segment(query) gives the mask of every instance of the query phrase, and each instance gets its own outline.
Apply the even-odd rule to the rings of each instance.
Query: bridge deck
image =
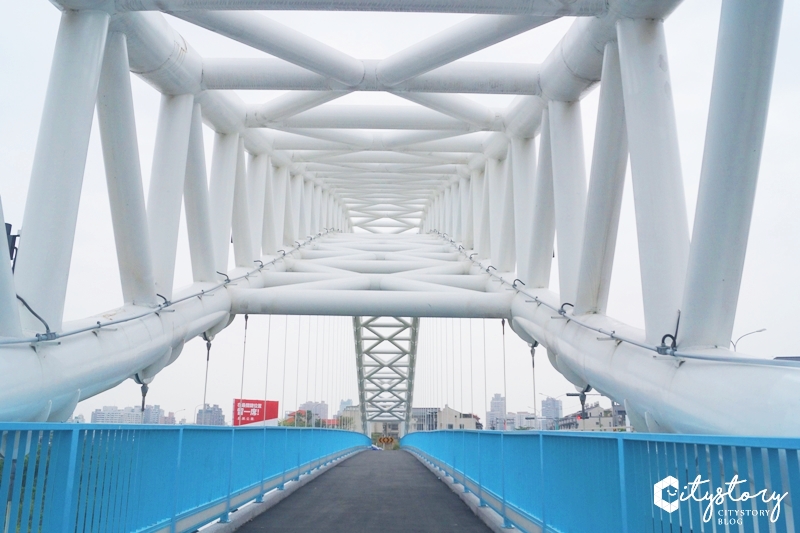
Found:
[[[442,532],[484,533],[490,531],[451,490],[410,454],[400,451],[371,452],[365,451],[336,466],[240,529],[242,533],[281,532],[315,532],[338,533],[368,532],[372,533]]]

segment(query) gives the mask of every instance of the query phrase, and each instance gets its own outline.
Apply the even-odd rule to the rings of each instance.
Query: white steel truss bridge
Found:
[[[213,338],[239,313],[351,316],[354,321],[362,419],[408,421],[413,392],[418,326],[425,317],[504,318],[525,341],[543,345],[554,367],[581,390],[589,386],[623,404],[637,430],[659,432],[800,435],[800,364],[795,360],[744,356],[728,350],[737,306],[771,90],[782,2],[723,1],[698,202],[690,241],[663,20],[679,7],[680,0],[371,0],[51,0],[62,13],[36,147],[15,266],[0,267],[0,421],[65,421],[79,402],[131,378],[147,384],[195,337]],[[116,309],[73,322],[63,322],[63,312],[90,132],[95,111],[100,129],[123,300]],[[274,9],[454,12],[474,15],[380,61],[355,58],[272,20],[267,12]],[[625,325],[606,314],[624,180],[630,160],[645,321],[644,330]],[[484,63],[464,59],[470,54],[567,15],[576,19],[543,64]],[[162,94],[150,183],[144,196],[130,78],[133,73]],[[169,23],[164,12],[269,54],[261,59],[202,58]],[[581,99],[599,85],[599,108],[591,167],[584,168]],[[193,285],[173,288],[182,205],[189,235]],[[354,91],[386,91],[410,101],[414,106],[345,106],[332,101]],[[464,95],[471,92],[516,95],[507,109],[494,110]],[[259,105],[244,104],[234,90],[283,90],[287,93]],[[214,130],[212,165],[206,168],[202,128]],[[549,288],[554,251],[558,256],[558,288]]]

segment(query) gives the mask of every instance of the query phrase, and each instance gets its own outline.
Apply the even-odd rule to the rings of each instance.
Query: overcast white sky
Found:
[[[740,351],[765,355],[798,354],[795,325],[800,299],[798,280],[800,229],[796,206],[800,193],[800,134],[796,125],[800,114],[800,74],[796,66],[800,45],[800,2],[785,2],[773,93],[750,240],[734,335],[765,327],[767,331],[742,341]],[[0,21],[0,67],[4,75],[0,88],[0,193],[7,222],[20,226],[60,13],[46,0],[34,0],[6,5]],[[307,399],[324,399],[330,404],[345,398],[357,399],[350,318],[307,319],[288,318],[288,342],[284,343],[285,317],[272,317],[268,393],[269,399],[284,399],[287,409]],[[485,321],[488,370],[483,387],[483,320],[423,320],[415,405],[449,405],[484,416],[484,395],[503,391],[501,326],[497,320]],[[691,229],[701,164],[720,5],[719,0],[686,0],[668,20],[666,26],[687,203]],[[66,320],[95,314],[122,304],[98,132],[95,124],[89,150],[66,307]],[[459,15],[270,12],[268,16],[358,58],[383,58],[467,17]],[[636,326],[644,326],[630,178],[625,191],[608,314]],[[205,364],[205,344],[196,339],[187,345],[178,361],[160,373],[152,385],[147,400],[188,419],[202,401]],[[211,361],[207,401],[222,405],[229,420],[233,398],[239,395],[242,366],[243,318],[239,318],[215,340]],[[572,22],[564,18],[474,54],[469,60],[541,63]],[[530,355],[526,343],[506,331],[508,410],[532,410]],[[157,118],[159,95],[135,76],[133,84],[144,184],[148,186]],[[250,319],[244,397],[261,398],[264,392],[269,317],[256,315]],[[176,19],[168,19],[204,57],[259,57],[265,54]],[[462,331],[461,341],[450,341],[451,349],[464,354],[464,369],[456,363],[449,398],[443,377],[432,377],[431,338],[445,327]],[[129,380],[118,387],[81,403],[76,410],[88,418],[91,411],[104,405],[132,406],[140,403],[139,387]],[[537,392],[556,397],[575,389],[548,364],[545,353],[538,353]],[[596,90],[582,101],[587,167],[591,161],[597,94]],[[338,100],[334,104],[410,103],[386,93],[354,93]],[[192,282],[186,234],[182,228],[175,287]],[[331,369],[314,373],[316,346],[326,346]],[[468,95],[492,107],[504,108],[512,97],[492,95]],[[239,92],[245,100],[258,102],[277,96],[278,92]],[[578,400],[564,398],[566,411],[578,409]],[[469,325],[472,329],[472,380],[470,376]],[[206,131],[207,154],[210,158],[211,131]],[[308,386],[302,376],[312,368]],[[283,369],[284,351],[289,362]]]

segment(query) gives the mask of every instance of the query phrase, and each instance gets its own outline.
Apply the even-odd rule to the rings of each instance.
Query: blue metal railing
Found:
[[[226,520],[230,512],[303,474],[368,445],[367,436],[348,431],[274,427],[248,428],[87,424],[0,424],[0,501],[4,501],[0,532],[175,532],[192,531],[217,519]]]
[[[755,532],[800,533],[800,439],[621,433],[456,431],[413,432],[402,439],[401,446],[442,470],[502,516],[507,523],[529,533],[540,531],[566,533],[600,532],[617,533],[672,532]],[[724,494],[710,506],[704,495],[716,493],[718,487]],[[756,494],[763,489],[764,494],[749,500],[743,493]],[[656,506],[656,492],[663,502]]]

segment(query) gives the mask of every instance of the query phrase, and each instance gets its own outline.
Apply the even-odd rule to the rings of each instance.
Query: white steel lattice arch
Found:
[[[797,361],[739,357],[728,350],[741,280],[774,66],[781,2],[724,1],[699,196],[690,243],[663,23],[680,1],[620,0],[466,2],[380,0],[373,2],[310,0],[292,3],[264,0],[55,0],[63,10],[32,173],[15,271],[0,268],[0,419],[65,420],[78,402],[132,377],[145,383],[178,357],[185,342],[200,335],[214,337],[238,313],[325,314],[359,317],[468,317],[505,317],[522,339],[544,345],[554,366],[579,388],[591,386],[623,404],[637,429],[651,431],[798,434],[794,418],[800,374]],[[63,323],[63,311],[89,134],[95,107],[100,127],[124,303],[119,309],[72,323]],[[380,61],[355,58],[250,10],[289,9],[469,12],[475,15]],[[605,315],[627,161],[631,164],[645,321],[642,331]],[[562,17],[578,17],[542,65],[481,63],[463,59],[474,52]],[[150,187],[144,198],[130,85],[132,72],[162,93]],[[203,59],[159,12],[165,12],[271,55],[260,59]],[[600,100],[591,169],[584,168],[580,99],[599,83]],[[194,284],[176,290],[173,285],[181,204],[185,208]],[[410,101],[415,106],[343,106],[330,102],[353,91],[386,91]],[[507,109],[493,110],[467,97],[468,92],[517,95]],[[413,391],[414,349],[409,347],[405,391],[392,416],[407,415]],[[288,90],[262,105],[246,105],[233,90]],[[205,166],[202,125],[215,130],[211,169]],[[363,321],[359,318],[362,393],[367,394]],[[556,234],[559,288],[548,290]],[[737,402],[742,394],[763,399],[771,409]],[[231,235],[235,268],[228,272]]]

